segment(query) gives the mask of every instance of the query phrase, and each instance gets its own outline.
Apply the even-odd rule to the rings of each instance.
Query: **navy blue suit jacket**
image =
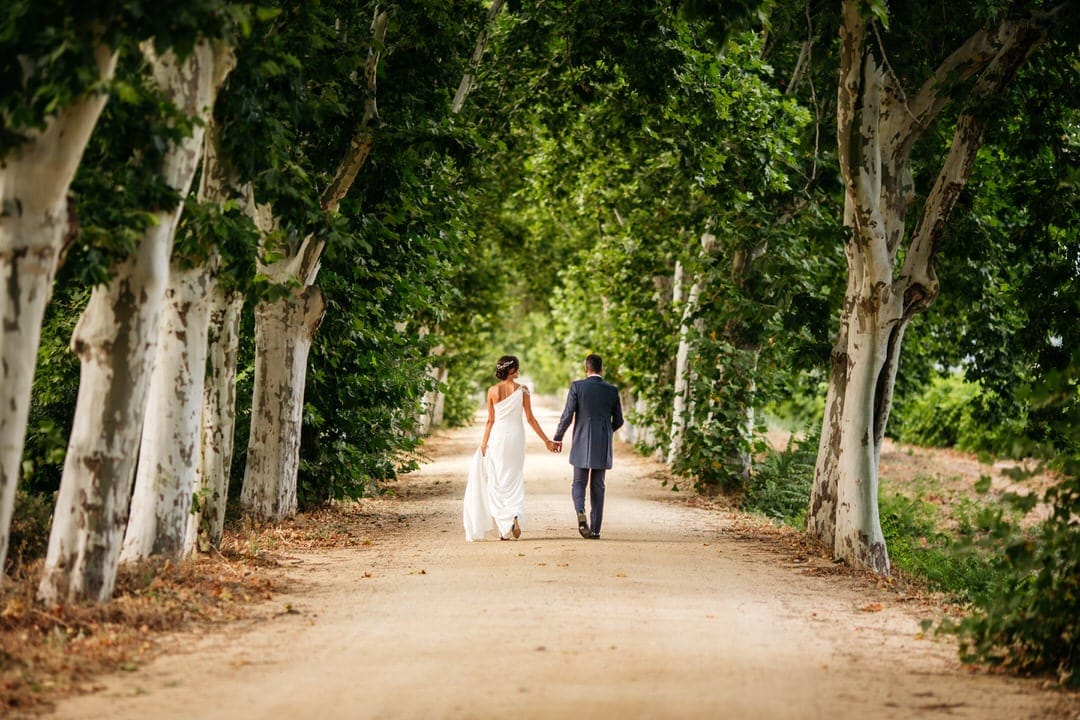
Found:
[[[619,429],[624,423],[618,389],[598,376],[590,376],[584,379],[573,382],[568,393],[566,405],[553,436],[553,441],[561,441],[568,427],[573,423],[572,444],[569,460],[571,465],[581,468],[608,469],[612,467],[613,432]]]

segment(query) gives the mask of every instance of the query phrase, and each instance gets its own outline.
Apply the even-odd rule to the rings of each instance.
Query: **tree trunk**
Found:
[[[697,308],[698,297],[700,293],[700,283],[695,280],[682,307],[682,312],[679,330],[679,342],[676,359],[670,443],[666,461],[670,465],[676,461],[682,449],[690,390],[691,319]],[[682,288],[685,283],[682,263],[677,263],[674,284],[674,303],[677,307],[682,301]]]
[[[437,384],[435,389],[425,393],[419,418],[419,430],[421,435],[430,435],[442,423],[445,398],[439,387],[447,381],[448,375],[448,368],[432,364],[428,366],[428,373]],[[431,352],[431,357],[440,357],[443,352],[442,345]]]
[[[259,264],[259,272],[281,287],[296,283],[304,290],[276,301],[260,303],[256,310],[256,371],[247,461],[241,496],[243,508],[264,518],[277,520],[294,514],[297,506],[296,487],[308,350],[326,307],[321,290],[314,285],[319,270],[324,242],[309,234],[295,247],[269,249],[283,251],[284,258],[268,265]],[[388,26],[388,13],[376,7],[373,16],[372,39],[364,69],[365,82],[368,92],[361,121],[330,182],[320,196],[320,206],[326,212],[335,213],[368,158],[373,145],[378,119],[376,97],[378,68]],[[258,227],[267,235],[276,224],[272,207],[258,206],[250,205]]]
[[[39,595],[44,602],[92,600],[105,601],[112,595],[122,538],[127,523],[132,481],[144,414],[146,394],[159,320],[161,302],[168,273],[170,217],[161,212],[158,224],[144,235],[135,256],[116,269],[108,285],[95,288],[73,334],[72,347],[82,364],[78,397]]]
[[[239,339],[239,325],[244,296],[236,292],[226,292],[218,288],[212,293],[209,325],[208,352],[202,414],[201,456],[194,494],[194,512],[190,515],[184,551],[189,554],[196,546],[203,552],[220,547],[224,525],[235,429],[237,355]]]
[[[833,366],[815,478],[807,526],[814,532],[832,532],[820,538],[832,548],[834,557],[885,575],[889,572],[889,562],[878,514],[878,453],[874,434],[879,376],[885,362],[888,336],[900,317],[892,293],[892,270],[896,247],[904,234],[904,213],[911,196],[905,157],[898,155],[887,141],[883,109],[889,105],[884,72],[864,45],[865,31],[856,4],[845,4],[846,21],[841,30],[843,45],[838,111],[838,139],[842,152],[842,172],[848,187],[845,197],[845,224],[852,229],[847,238],[848,282],[840,333],[832,358]]]
[[[201,446],[192,496],[192,511],[188,518],[183,553],[187,556],[197,549],[204,552],[219,548],[223,534],[233,450],[236,409],[236,382],[240,319],[244,300],[242,293],[224,287],[217,279],[223,257],[215,250],[208,264],[211,268],[210,285],[207,300],[209,306],[206,361],[199,441]],[[233,199],[242,200],[253,218],[256,214],[250,185],[241,186],[227,164],[221,161],[220,144],[221,128],[210,118],[207,126],[202,172],[198,196],[199,202],[223,204]]]
[[[495,20],[503,5],[506,0],[491,0],[487,20],[477,37],[477,41],[466,71],[463,75],[451,104],[451,112],[455,115],[459,114],[463,108],[466,100],[475,83],[475,74],[478,68],[486,46],[489,28],[494,25]]]
[[[210,281],[208,266],[183,271],[175,266],[170,269],[169,287],[166,292],[149,388],[145,422],[140,443],[135,486],[120,562],[132,562],[160,553],[179,560],[183,554],[199,457],[209,314],[207,287]]]
[[[723,380],[723,385],[717,392],[718,396],[728,395],[734,402],[742,404],[740,415],[744,418],[738,430],[739,440],[733,444],[726,463],[742,487],[746,487],[752,472],[751,446],[755,430],[755,379],[761,348],[750,325],[756,321],[746,319],[736,310],[724,325],[724,336],[733,350],[730,365],[726,370],[722,369],[719,375]],[[750,295],[749,285],[755,269],[755,263],[764,256],[768,248],[767,242],[761,241],[749,248],[739,247],[732,252],[731,271],[732,282],[747,302],[754,302]]]
[[[896,316],[886,304],[876,307],[869,305],[857,309],[848,332],[848,369],[842,413],[836,474],[837,489],[833,553],[835,557],[857,567],[864,567],[881,574],[889,573],[889,561],[878,513],[878,460],[881,445],[875,438],[876,406],[880,399],[877,393],[879,379],[885,364],[889,330],[896,322]]]
[[[903,334],[912,317],[928,308],[939,291],[932,263],[948,217],[972,169],[986,121],[985,104],[1005,89],[1034,49],[1045,41],[1046,29],[1065,8],[1064,4],[1046,13],[1007,15],[978,31],[946,58],[909,102],[893,74],[878,66],[866,38],[866,23],[859,0],[843,0],[837,120],[838,156],[845,187],[844,221],[850,232],[845,241],[848,281],[838,339],[833,351],[829,388],[808,518],[808,531],[831,547],[836,558],[884,574],[890,569],[878,513],[878,471],[881,445],[890,411]],[[920,212],[919,221],[904,254],[904,267],[896,273],[897,252],[905,236],[905,218],[915,198],[909,158],[912,146],[969,78],[978,76],[966,92],[967,105],[959,115],[948,155]]]
[[[134,256],[117,266],[108,285],[96,287],[73,335],[72,346],[82,363],[79,394],[39,594],[44,602],[92,600],[103,601],[112,596],[131,494],[134,468],[143,421],[169,266],[169,257],[182,202],[172,210],[155,212],[158,222],[145,233]],[[148,45],[144,46],[155,81],[175,104],[195,117],[212,106],[213,51],[202,41],[185,61],[179,63],[171,52],[157,57]],[[196,124],[192,136],[169,148],[161,168],[164,179],[184,198],[190,189],[202,147],[202,124]]]
[[[96,122],[108,98],[104,93],[91,93],[81,98],[48,120],[44,130],[23,130],[28,139],[0,160],[0,569],[5,565],[16,488],[19,476],[44,311],[52,291],[53,280],[67,241],[71,239],[67,192]],[[117,56],[102,46],[96,50],[99,77],[103,80],[113,77]]]
[[[847,381],[847,309],[842,316],[838,337],[830,355],[830,369],[828,386],[818,450],[807,518],[807,532],[831,548],[835,532],[838,467],[842,429],[841,425]]]
[[[160,553],[179,560],[184,554],[193,496],[200,462],[202,417],[212,274],[218,263],[207,259],[189,269],[175,262],[170,271],[149,390],[148,402],[129,520],[120,561],[132,562]],[[222,42],[203,42],[198,48],[198,104],[185,107],[201,121],[203,130],[190,140],[204,150],[209,141],[205,129],[211,122],[212,106],[218,90],[234,65],[231,49]],[[205,163],[200,195],[216,170],[212,163]]]
[[[297,480],[307,358],[312,340],[323,316],[325,305],[321,291],[312,285],[301,296],[290,295],[282,299],[260,303],[255,310],[255,352],[256,358],[252,407],[252,421],[241,501],[244,510],[263,518],[276,521],[295,514],[297,507]]]

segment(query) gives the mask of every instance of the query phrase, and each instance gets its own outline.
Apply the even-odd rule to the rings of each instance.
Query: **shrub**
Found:
[[[1010,406],[1014,412],[1006,413],[1001,408],[1002,398],[983,388],[980,383],[967,381],[961,374],[953,373],[933,378],[920,395],[898,404],[892,418],[890,434],[902,442],[931,447],[949,447],[976,452],[986,452],[998,455],[1015,456],[1027,433],[1031,431],[1025,406],[1014,404]]]
[[[898,408],[894,418],[894,431],[897,438],[904,442],[931,447],[952,447],[957,445],[963,428],[970,423],[971,405],[981,393],[979,384],[966,382],[961,375],[952,374],[942,377],[935,377],[920,395]]]
[[[957,623],[946,621],[939,627],[960,637],[961,656],[966,662],[983,661],[1023,672],[1054,672],[1063,684],[1080,687],[1080,568],[1080,479],[1072,475],[1048,491],[1042,500],[1053,508],[1052,515],[1033,533],[1024,532],[1007,513],[1010,506],[1023,513],[1034,505],[1036,496],[1006,496],[1004,506],[995,507],[989,518],[989,532],[981,544],[1006,548],[995,556],[997,578],[989,591],[976,597],[972,614]]]
[[[746,487],[742,505],[745,510],[761,513],[769,517],[796,527],[802,527],[805,521],[816,460],[819,430],[805,433],[802,440],[792,439],[784,450],[778,451],[770,449],[760,464],[756,466]]]

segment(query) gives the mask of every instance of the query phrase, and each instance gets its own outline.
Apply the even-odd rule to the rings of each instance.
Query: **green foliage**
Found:
[[[1048,490],[1042,500],[1052,508],[1052,515],[1034,531],[1025,531],[1006,513],[1010,508],[1022,512],[1030,509],[1037,498],[1032,496],[1006,496],[1006,506],[996,508],[987,518],[988,534],[981,546],[996,549],[992,557],[997,576],[989,591],[976,597],[972,614],[960,621],[942,623],[942,630],[959,635],[962,656],[967,662],[988,662],[1022,672],[1054,673],[1063,684],[1080,687],[1080,617],[1075,610],[1080,604],[1080,503],[1080,480],[1074,475]]]
[[[690,410],[693,421],[686,427],[684,449],[673,465],[675,471],[694,479],[696,488],[701,491],[733,493],[744,489],[746,460],[758,448],[747,422],[747,408],[754,408],[758,403],[755,382],[758,356],[754,351],[738,348],[720,338],[715,340],[702,338],[696,346],[702,357],[715,361],[715,367],[698,365],[691,388],[691,396],[707,407],[703,411]]]
[[[275,12],[257,16],[249,39],[238,48],[238,63],[214,113],[222,128],[226,159],[241,181],[252,181],[257,201],[271,203],[281,226],[263,245],[264,263],[289,255],[310,235],[326,243],[318,278],[328,309],[312,345],[305,391],[299,484],[300,502],[307,507],[338,497],[356,497],[376,491],[380,482],[414,466],[424,394],[435,386],[428,366],[438,362],[430,353],[446,340],[449,308],[462,304],[457,279],[469,276],[466,266],[475,241],[462,216],[464,174],[477,143],[471,127],[452,120],[448,105],[472,50],[483,7],[478,2],[417,0],[386,6],[364,0],[342,0],[332,3],[273,3]],[[374,148],[336,214],[320,207],[320,193],[329,184],[360,123],[369,94],[363,67],[371,50],[378,50],[378,118],[372,127]],[[377,6],[390,14],[384,47],[372,48],[371,19]],[[255,290],[263,298],[294,291],[293,283],[272,286],[259,277]],[[241,368],[240,388],[252,382],[249,369]]]
[[[235,199],[223,203],[198,201],[192,193],[185,199],[185,206],[177,228],[172,259],[181,268],[188,269],[213,262],[216,282],[226,291],[236,291],[247,295],[255,292],[256,270],[260,233],[249,216],[243,210]]]
[[[957,517],[944,517],[938,506],[918,496],[912,497],[894,492],[883,492],[879,498],[879,509],[882,529],[885,537],[892,565],[896,568],[927,581],[932,588],[949,594],[956,598],[966,600],[985,595],[994,579],[995,572],[990,562],[990,552],[973,552],[970,540],[962,538],[980,536],[983,532],[980,517],[985,514],[985,509],[960,506]],[[962,531],[959,536],[944,529],[951,523],[958,523]]]
[[[552,342],[556,332],[550,315],[539,312],[530,312],[506,330],[507,353],[521,356],[523,376],[533,383],[534,393],[556,395],[565,391],[571,381],[579,376],[581,362],[575,364],[566,362],[557,345]],[[489,384],[494,378],[489,360],[485,375]]]
[[[763,411],[769,425],[792,431],[801,428],[818,428],[819,434],[823,419],[827,385],[819,379],[820,373],[806,373],[787,378],[789,382],[778,388],[775,399],[765,404]]]
[[[756,464],[745,489],[741,504],[742,509],[763,514],[775,520],[801,529],[805,524],[805,518],[812,486],[820,432],[820,423],[810,426],[801,439],[792,434],[786,447],[782,450],[768,449],[763,459]]]
[[[905,359],[898,379],[896,416],[902,424],[920,420],[906,407],[922,394],[942,368],[959,368],[964,378],[981,388],[959,420],[963,423],[946,431],[958,446],[1000,455],[1035,455],[1049,459],[1065,457],[1068,445],[1057,404],[1051,408],[1031,395],[1030,390],[1047,382],[1058,382],[1058,392],[1069,392],[1059,381],[1067,377],[1073,349],[1080,343],[1080,294],[1078,268],[1080,249],[1075,240],[1080,223],[1077,169],[1080,165],[1080,140],[1075,45],[1054,38],[1024,68],[1010,92],[1001,100],[999,121],[990,126],[969,183],[949,222],[948,235],[963,239],[935,257],[935,268],[942,283],[942,294],[922,319],[911,324],[905,337]]]
[[[90,291],[69,280],[76,271],[69,265],[61,269],[57,290],[46,309],[34,378],[32,397],[22,461],[22,471],[19,486],[32,494],[50,496],[59,488],[68,437],[73,419],[79,380],[79,362],[67,345],[76,323],[87,303]]]
[[[722,44],[728,40],[732,32],[742,28],[755,19],[765,23],[767,16],[765,8],[770,4],[761,0],[684,0],[679,4],[680,8],[688,17],[703,23],[711,36]]]
[[[1025,529],[1016,522],[1017,515],[1028,512],[1040,498],[1034,495],[1007,495],[1003,502],[991,507],[982,522],[988,532],[980,546],[991,546],[997,578],[988,593],[976,599],[972,614],[958,623],[943,622],[942,629],[960,636],[962,656],[967,660],[995,663],[1022,672],[1053,672],[1063,684],[1080,688],[1080,617],[1075,610],[1080,602],[1080,429],[1080,348],[1073,347],[1071,357],[1060,373],[1051,374],[1028,387],[1024,396],[1034,407],[1057,419],[1050,427],[1063,451],[1050,462],[1064,474],[1060,483],[1048,489],[1040,500],[1050,511],[1050,516],[1034,529]]]
[[[461,260],[459,249],[469,246],[468,234],[457,220],[456,172],[453,163],[420,142],[407,153],[400,146],[389,149],[385,165],[377,157],[363,185],[350,200],[370,209],[359,216],[364,247],[361,254],[345,243],[328,247],[319,280],[327,301],[327,315],[313,346],[306,392],[300,488],[302,500],[308,505],[335,497],[354,497],[372,492],[381,481],[416,466],[412,451],[419,445],[418,421],[425,393],[435,388],[430,370],[430,351],[442,338],[433,334],[454,293],[450,280]]]
[[[249,5],[221,0],[126,0],[122,2],[68,2],[64,0],[7,0],[0,10],[0,158],[24,140],[25,130],[44,127],[45,121],[90,92],[105,92],[111,89],[99,75],[94,53],[99,45],[109,52],[139,53],[134,48],[139,41],[152,39],[159,52],[171,48],[184,57],[200,37],[233,39],[250,26]],[[122,99],[136,95],[138,90],[119,78],[114,91]]]
[[[928,387],[916,398],[905,403],[892,417],[892,431],[897,439],[907,443],[933,447],[953,447],[958,445],[959,437],[967,435],[972,424],[971,412],[973,403],[980,397],[982,391],[978,383],[969,383],[956,373],[932,379]]]
[[[788,345],[777,327],[792,307],[793,293],[818,294],[822,286],[811,273],[791,274],[791,266],[805,264],[805,245],[796,239],[799,225],[777,226],[775,204],[789,199],[802,130],[809,119],[805,111],[773,87],[756,36],[738,35],[720,53],[701,24],[662,18],[657,57],[670,66],[673,84],[640,86],[641,77],[627,65],[598,60],[579,66],[576,77],[589,87],[588,99],[559,117],[533,116],[522,119],[530,144],[518,150],[529,153],[521,190],[504,203],[509,220],[501,224],[508,244],[520,242],[525,246],[527,293],[553,308],[552,332],[563,360],[562,373],[577,371],[578,359],[591,350],[606,356],[607,374],[631,392],[640,405],[634,421],[663,445],[671,424],[673,364],[684,307],[671,304],[672,280],[677,259],[685,270],[684,296],[695,281],[700,287],[700,301],[689,319],[705,328],[693,336],[695,413],[687,423],[691,435],[678,467],[704,485],[726,484],[732,477],[732,460],[750,452],[752,440],[744,427],[746,414],[774,385],[760,378],[762,368],[782,374],[791,363],[777,361]],[[759,255],[766,246],[769,252],[749,269],[732,271],[738,256]],[[703,255],[699,237],[707,229],[717,238],[717,250]]]
[[[932,376],[922,393],[901,400],[894,414],[890,434],[905,443],[936,447],[949,447],[999,457],[1021,457],[1034,455],[1047,459],[1060,456],[1066,445],[1061,427],[1055,430],[1055,414],[1041,411],[1042,403],[1034,402],[1030,383],[1019,384],[1013,389],[1010,415],[1002,415],[1001,404],[1009,401],[1010,393],[1000,390],[988,391],[978,382],[967,381],[961,374],[953,373],[943,376]],[[1063,377],[1062,371],[1052,371],[1046,378],[1049,383]],[[1038,442],[1049,435],[1057,439],[1048,444]],[[1067,384],[1056,391],[1068,393]]]
[[[190,133],[193,122],[166,99],[150,78],[148,66],[135,48],[129,48],[118,65],[116,81],[128,89],[106,105],[72,184],[79,234],[67,260],[72,281],[88,287],[107,282],[111,267],[134,253],[145,231],[158,221],[152,213],[172,209],[179,200],[177,193],[165,183],[161,176],[163,157],[169,146]]]

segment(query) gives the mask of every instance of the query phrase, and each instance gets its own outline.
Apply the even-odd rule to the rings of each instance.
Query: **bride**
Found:
[[[498,361],[495,372],[499,382],[488,389],[487,396],[488,416],[481,445],[474,456],[470,468],[464,497],[463,518],[467,541],[482,540],[488,532],[497,531],[501,539],[518,538],[521,533],[521,523],[524,517],[524,477],[525,435],[522,415],[544,443],[549,451],[556,452],[556,446],[545,434],[532,414],[529,391],[516,382],[519,372],[519,362],[515,356],[503,356]]]

